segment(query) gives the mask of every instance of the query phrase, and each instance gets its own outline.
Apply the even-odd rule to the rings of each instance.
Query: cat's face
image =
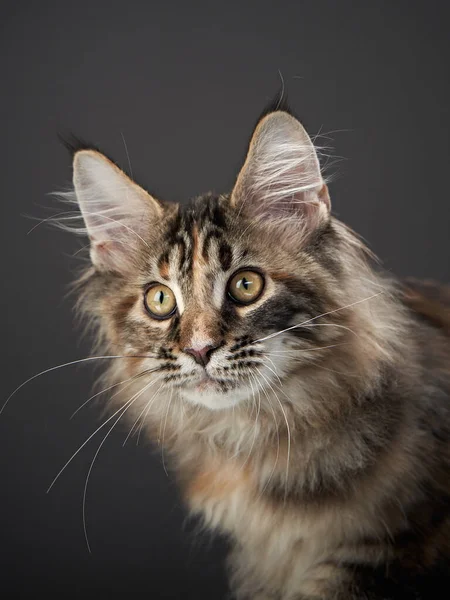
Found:
[[[288,349],[303,347],[306,361],[310,351],[328,337],[312,325],[311,320],[333,307],[325,285],[339,266],[332,254],[333,229],[329,219],[329,201],[312,144],[300,124],[285,113],[272,113],[260,123],[253,137],[248,157],[231,196],[204,195],[184,206],[164,204],[151,197],[102,155],[86,149],[74,155],[75,188],[91,243],[91,258],[95,268],[97,313],[104,322],[110,347],[118,354],[133,357],[131,373],[149,370],[165,386],[177,389],[185,400],[215,409],[227,408],[281,384],[279,379],[297,365]],[[305,326],[278,333],[283,330],[304,322]]]
[[[151,368],[157,364],[164,374],[164,381],[177,387],[186,399],[215,408],[232,405],[248,397],[260,385],[280,385],[277,377],[282,377],[291,367],[288,349],[293,346],[309,348],[324,337],[313,328],[296,329],[268,339],[260,339],[326,311],[327,301],[322,292],[325,274],[318,263],[308,253],[288,247],[262,227],[251,223],[230,206],[228,199],[206,196],[181,209],[165,223],[159,239],[147,251],[143,251],[140,265],[105,288],[104,312],[109,312],[109,330],[117,352],[141,356],[155,356],[139,366]]]

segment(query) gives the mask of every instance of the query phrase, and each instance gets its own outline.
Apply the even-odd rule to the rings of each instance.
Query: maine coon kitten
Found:
[[[99,151],[88,147],[74,148],[74,190],[90,241],[91,266],[80,279],[80,306],[97,331],[97,346],[105,354],[127,358],[112,360],[105,377],[109,386],[116,384],[110,410],[146,431],[153,441],[163,444],[191,512],[201,514],[207,526],[228,534],[233,546],[230,562],[231,584],[237,599],[272,600],[435,598],[433,584],[448,574],[450,554],[449,355],[450,295],[437,298],[433,286],[404,286],[374,269],[369,252],[355,234],[330,214],[330,201],[313,144],[300,123],[283,109],[263,115],[254,132],[246,160],[231,195],[202,195],[184,206],[159,201],[140,187]]]

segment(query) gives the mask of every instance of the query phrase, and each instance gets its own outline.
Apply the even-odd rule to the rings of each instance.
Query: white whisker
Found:
[[[95,398],[118,386],[131,381],[135,379],[138,375],[134,375],[127,379],[114,384],[96,393],[89,398],[74,411],[70,417],[71,421],[75,415],[85,406]],[[119,390],[118,394],[119,393],[124,390]],[[116,393],[111,398],[117,395]]]
[[[9,396],[6,400],[3,405],[0,409],[0,416],[12,397],[24,386],[38,377],[48,373],[62,368],[81,363],[96,360],[108,359],[129,358],[143,358],[136,356],[126,356],[117,355],[113,356],[105,356],[89,357],[77,360],[62,364],[49,368],[34,375],[28,379],[16,388]],[[146,358],[150,358],[147,355]]]
[[[64,465],[53,480],[48,488],[46,494],[50,491],[60,476],[67,467],[78,454],[95,435],[99,431],[120,412],[125,410],[136,398],[136,395],[130,399],[122,406],[117,410],[102,424],[89,436],[77,450]]]
[[[256,396],[254,388],[251,380],[249,378],[249,383],[252,390],[251,402],[252,406],[251,411],[248,418],[251,418],[253,414],[254,409],[257,408],[256,401]],[[256,424],[259,413],[258,411],[255,420],[253,441],[250,450],[249,454],[244,462],[241,466],[239,470],[242,470],[250,456],[256,436],[257,432]],[[240,452],[240,447],[237,443],[237,448],[234,454],[229,457],[230,461],[239,456]],[[252,373],[248,373],[249,376],[252,376]],[[233,405],[233,417],[234,415],[234,407]]]
[[[271,363],[275,366],[273,362],[267,355],[264,357],[262,357],[263,362],[265,367],[272,372],[277,379],[281,387],[283,385],[281,380],[280,378],[274,369],[273,369],[268,365],[266,363],[264,359],[270,360]]]
[[[274,420],[275,425],[275,429],[277,440],[277,451],[275,460],[271,472],[258,497],[259,499],[263,495],[265,490],[269,484],[272,478],[279,460],[280,446],[280,441],[278,424],[274,409],[271,402],[270,397],[264,386],[260,386],[260,390],[261,389],[265,395]]]
[[[126,443],[140,419],[148,409],[152,401],[163,387],[163,383],[158,389],[157,391],[150,399],[144,407],[140,414],[136,419],[133,424],[124,441],[122,446],[124,447]],[[159,381],[160,381],[163,376],[162,374],[161,376],[152,381],[155,383]]]
[[[269,355],[288,354],[296,354],[302,352],[308,353],[312,351],[316,351],[328,349],[333,348],[339,346],[348,344],[348,342],[341,342],[339,343],[333,344],[322,347],[302,348],[294,348],[290,350],[271,350]]]
[[[335,327],[347,330],[348,331],[357,337],[360,337],[355,331],[348,327],[343,325],[331,323],[310,323],[312,324],[307,324],[303,326],[306,328],[311,327]]]
[[[251,373],[250,374],[255,382],[255,386],[258,392],[258,398],[259,396],[257,412],[255,419],[253,439],[248,453],[246,458],[242,464],[239,470],[243,470],[246,464],[250,458],[252,453],[253,448],[255,444],[258,431],[258,421],[261,409],[261,396],[258,387],[255,375]],[[253,384],[251,384],[253,394],[252,398],[256,401],[256,395],[253,389]]]
[[[172,400],[173,394],[173,387],[171,387],[171,394],[169,399],[165,416],[164,426],[162,435],[161,446],[161,455],[163,468],[165,472],[167,477],[169,476],[165,465],[164,454],[164,439],[167,422],[168,416],[169,411]]]
[[[53,480],[45,493],[49,493],[52,488],[60,476],[66,468],[82,449],[95,435],[99,431],[115,416],[120,412],[124,410],[129,404],[131,401],[130,399],[126,404],[122,406],[116,411],[85,440],[85,441],[64,465]]]
[[[257,368],[258,371],[263,378],[271,389],[274,395],[280,406],[280,408],[283,414],[287,429],[288,436],[287,445],[288,443],[287,450],[286,473],[285,478],[286,476],[285,485],[285,502],[287,497],[287,490],[289,474],[289,468],[291,448],[291,435],[290,428],[286,413],[280,400],[279,399],[268,378],[266,378],[264,374]]]
[[[146,385],[128,401],[125,409],[114,422],[102,440],[97,450],[94,455],[87,474],[83,492],[82,511],[84,535],[89,553],[91,553],[91,549],[87,533],[86,516],[86,499],[89,480],[94,464],[99,453],[106,440],[116,425],[131,406],[150,386],[154,382],[151,382]]]

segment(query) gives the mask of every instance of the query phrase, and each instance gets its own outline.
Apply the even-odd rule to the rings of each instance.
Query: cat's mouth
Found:
[[[193,385],[194,389],[199,392],[216,391],[220,390],[220,382],[216,379],[205,372],[200,379],[196,381]]]
[[[194,404],[199,404],[213,410],[225,409],[237,404],[248,396],[248,391],[238,381],[230,379],[217,378],[204,372],[185,384],[180,386],[183,397]]]
[[[230,391],[236,388],[236,382],[230,379],[225,379],[221,377],[216,377],[205,371],[202,373],[198,373],[194,379],[182,385],[185,389],[201,395],[208,394],[222,394]]]

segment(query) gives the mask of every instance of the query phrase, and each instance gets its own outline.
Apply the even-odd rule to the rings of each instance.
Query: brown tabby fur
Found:
[[[344,599],[435,598],[433,585],[448,574],[450,555],[450,400],[450,295],[436,286],[396,282],[380,271],[357,236],[328,213],[328,191],[322,181],[311,198],[299,191],[300,202],[265,209],[264,185],[251,180],[256,157],[264,143],[270,116],[263,119],[252,141],[249,156],[231,196],[204,195],[185,206],[165,204],[145,196],[147,214],[140,221],[139,237],[113,249],[127,254],[127,267],[112,268],[115,258],[108,255],[109,243],[88,223],[94,265],[82,276],[80,306],[98,332],[97,346],[102,352],[127,357],[113,361],[105,376],[108,385],[118,384],[119,391],[108,405],[131,418],[136,430],[143,427],[154,442],[163,445],[191,513],[201,515],[206,526],[228,534],[233,547],[229,562],[233,592],[238,600],[337,600]],[[229,277],[239,269],[253,267],[265,275],[265,292],[253,305],[234,305],[224,292]],[[179,310],[170,320],[156,321],[146,313],[143,304],[143,290],[152,281],[168,284],[177,295]],[[184,351],[198,335],[218,346],[207,369],[216,382],[211,397],[197,384],[204,372]],[[109,161],[91,149],[75,152],[75,173],[82,172],[81,161],[88,157],[105,162],[126,187],[134,184]],[[240,397],[234,406],[214,407],[211,402]],[[302,326],[264,340],[272,334],[302,322]],[[80,173],[75,187],[79,197],[84,175]]]

